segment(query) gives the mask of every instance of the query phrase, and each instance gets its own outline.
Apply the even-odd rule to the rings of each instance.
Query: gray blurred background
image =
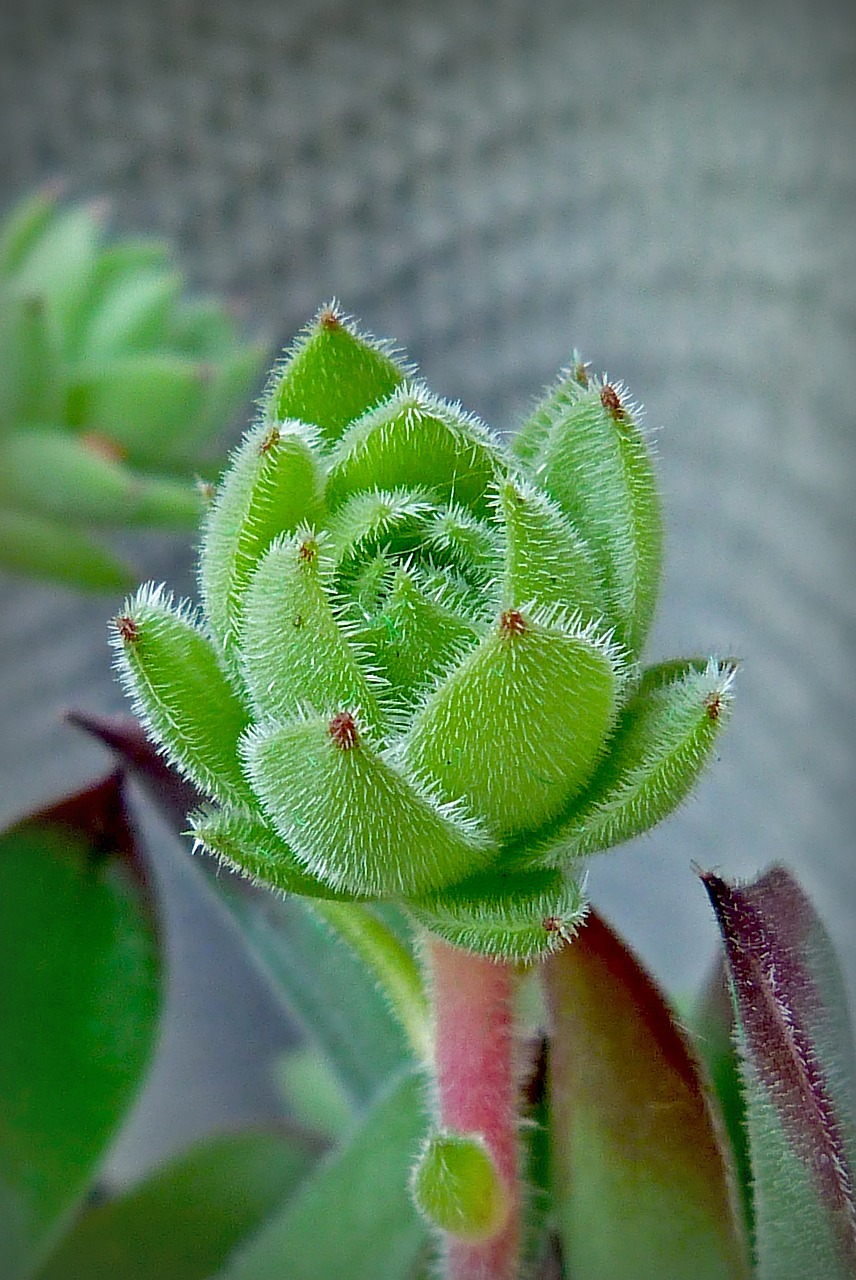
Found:
[[[253,329],[280,346],[333,294],[372,331],[403,343],[437,392],[460,399],[498,428],[510,430],[576,344],[596,369],[627,381],[656,431],[668,529],[666,575],[650,658],[709,650],[741,657],[736,718],[696,798],[653,835],[592,866],[592,896],[675,992],[698,984],[715,943],[710,913],[689,862],[745,876],[778,859],[794,867],[828,922],[856,994],[856,710],[854,597],[856,420],[853,374],[856,351],[856,20],[844,2],[664,0],[653,5],[525,0],[389,0],[28,0],[0,0],[0,196],[4,205],[43,179],[63,178],[69,196],[108,195],[116,230],[164,233],[175,240],[195,286],[231,295]],[[271,1003],[236,958],[227,929],[208,916],[176,868],[167,870],[174,977],[160,1059],[117,1159],[122,1171],[142,1166],[223,1118],[261,1115],[275,1103],[267,1080],[271,1050],[285,1041]],[[79,784],[104,767],[104,755],[58,721],[61,708],[122,709],[109,672],[104,620],[117,603],[4,579],[0,581],[0,820]],[[191,551],[179,543],[149,539],[134,544],[141,573],[192,589]]]

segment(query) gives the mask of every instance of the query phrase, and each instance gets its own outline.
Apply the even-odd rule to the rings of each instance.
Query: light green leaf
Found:
[[[17,824],[0,836],[0,1229],[4,1280],[24,1280],[44,1259],[96,1175],[105,1151],[138,1091],[154,1045],[160,1004],[160,964],[157,928],[117,774],[96,787]]]
[[[735,664],[711,659],[699,669],[690,663],[666,664],[645,674],[641,686],[621,713],[605,759],[585,792],[558,821],[540,844],[537,856],[548,865],[561,865],[628,840],[654,826],[672,813],[690,792],[730,717]]]
[[[324,441],[335,442],[350,422],[390,395],[402,381],[404,370],[394,358],[388,346],[358,333],[335,306],[322,308],[315,320],[287,354],[281,366],[274,371],[268,393],[266,420],[271,424],[288,419],[296,419],[319,427]]]
[[[435,690],[416,717],[402,752],[410,770],[436,787],[446,801],[462,802],[499,837],[539,827],[554,817],[591,778],[615,716],[623,673],[620,654],[593,632],[561,619],[540,621],[508,609],[483,640]]]
[[[237,742],[249,723],[249,714],[229,683],[212,644],[194,621],[187,606],[175,607],[169,594],[151,584],[140,589],[110,625],[110,642],[116,654],[116,668],[147,731],[171,764],[206,794],[226,803],[255,806],[255,800],[241,770],[237,754]]]
[[[315,717],[250,733],[242,747],[248,778],[274,826],[309,871],[332,886],[368,896],[395,896],[425,892],[464,877],[488,861],[492,851],[477,828],[432,801],[364,740],[355,718],[345,710],[329,720]]]
[[[379,1097],[341,1147],[319,1163],[295,1194],[248,1243],[238,1249],[216,1280],[319,1280],[323,1277],[363,1280],[412,1280],[426,1248],[426,1230],[412,1204],[407,1182],[426,1124],[423,1098],[424,1080],[409,1074]]]

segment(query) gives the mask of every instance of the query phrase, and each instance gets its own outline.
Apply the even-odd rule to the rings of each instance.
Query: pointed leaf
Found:
[[[364,895],[385,897],[425,892],[460,879],[486,862],[492,852],[478,830],[412,786],[404,776],[365,741],[351,712],[342,711],[329,720],[312,718],[249,734],[242,749],[248,776],[272,824],[308,870],[333,887]]]
[[[709,758],[730,715],[733,696],[731,690],[735,669],[733,663],[711,660],[701,669],[681,663],[674,672],[668,663],[668,676],[655,667],[621,713],[607,755],[584,794],[571,806],[568,814],[559,818],[541,846],[540,857],[549,865],[560,865],[629,840],[666,818],[687,796]]]
[[[335,442],[350,422],[390,395],[402,381],[404,370],[394,358],[388,345],[358,333],[336,307],[324,307],[314,322],[297,341],[280,368],[275,370],[266,410],[266,420],[273,423],[287,419],[296,419],[318,426],[326,442]]]
[[[238,739],[249,723],[248,713],[226,678],[211,642],[195,624],[186,606],[175,607],[169,594],[151,585],[140,589],[111,624],[110,639],[116,654],[117,671],[134,702],[134,710],[168,760],[205,793],[225,802],[255,806],[254,798],[241,770],[237,754]]]
[[[98,1277],[121,1276],[123,1280],[205,1280],[224,1264],[230,1253],[276,1209],[299,1185],[319,1153],[320,1144],[307,1133],[281,1124],[272,1132],[250,1131],[211,1137],[157,1171],[121,1197],[87,1211],[39,1275],[37,1280],[94,1280]]]
[[[559,605],[571,611],[580,610],[586,621],[604,618],[607,607],[596,563],[590,550],[559,508],[535,487],[508,480],[499,487],[499,509],[503,519],[506,545],[503,579],[503,607],[508,608]]]
[[[424,1081],[409,1074],[381,1095],[341,1147],[321,1162],[293,1196],[250,1241],[236,1252],[217,1280],[313,1280],[338,1276],[352,1280],[411,1280],[426,1246],[426,1230],[410,1200],[407,1180],[426,1124],[423,1106]]]
[[[343,707],[360,708],[362,721],[375,735],[381,732],[381,712],[369,681],[332,608],[321,573],[319,544],[314,536],[300,531],[291,538],[278,538],[263,557],[252,578],[245,600],[245,615],[241,639],[241,664],[257,720],[293,718],[305,706],[325,715]]]
[[[842,979],[827,934],[808,899],[786,868],[775,867],[747,886],[732,885],[709,872],[702,877],[722,930],[739,1029],[739,1043],[755,1194],[755,1229],[759,1280],[791,1280],[810,1275],[839,1280],[856,1275],[856,1234],[854,1098],[856,1094],[853,1042]]]
[[[34,513],[82,524],[141,525],[152,527],[195,526],[202,512],[200,494],[193,483],[168,480],[136,474],[85,441],[55,429],[35,429],[16,431],[0,441],[0,497]]]
[[[196,843],[224,864],[257,883],[285,892],[323,898],[351,898],[349,894],[341,894],[308,873],[289,847],[265,821],[261,814],[241,808],[207,806],[188,815],[188,825]]]
[[[0,228],[0,274],[8,276],[14,273],[39,237],[43,234],[48,224],[56,215],[56,195],[48,186],[26,196],[13,206]]]
[[[744,1280],[749,1272],[735,1208],[732,1178],[719,1137],[719,1128],[691,1051],[651,979],[611,930],[593,912],[573,942],[545,962],[552,1024],[550,1057],[555,1198],[569,1273],[591,1280],[653,1280],[691,1276],[706,1280]]]
[[[261,426],[251,429],[232,456],[229,468],[219,487],[205,522],[200,560],[200,582],[202,598],[211,628],[226,650],[231,650],[236,641],[242,616],[244,598],[252,573],[277,534],[294,531],[302,522],[312,523],[320,512],[320,481],[309,443],[296,431]]]
[[[412,915],[427,928],[452,945],[502,960],[529,963],[549,955],[573,936],[586,913],[587,901],[580,883],[556,871],[532,871],[508,873],[492,869],[408,905]]]
[[[628,406],[620,401],[617,390],[608,383],[579,395],[577,385],[560,385],[540,410],[553,419],[535,466],[537,476],[597,556],[618,637],[635,657],[640,651],[652,617],[659,585],[661,546],[661,523],[656,484],[646,442]]]
[[[30,242],[15,269],[12,279],[17,293],[42,297],[55,339],[65,348],[71,339],[71,321],[80,298],[85,291],[96,264],[102,229],[104,206],[98,200],[57,210]]]
[[[486,492],[500,469],[499,453],[485,426],[456,407],[432,395],[419,385],[407,384],[386,401],[352,424],[331,456],[326,492],[328,504],[333,510],[354,493],[375,489],[423,489],[445,502],[455,501],[483,516],[489,513]]]
[[[113,288],[100,288],[94,313],[90,316],[82,346],[90,359],[111,358],[158,345],[163,340],[168,318],[182,290],[183,280],[179,272],[138,268],[113,281]]]
[[[403,750],[409,770],[436,786],[446,801],[461,801],[499,836],[536,828],[555,816],[593,774],[615,716],[622,673],[620,655],[595,635],[574,625],[540,623],[514,610],[506,610],[490,632],[433,693],[415,719]]]
[[[68,390],[68,416],[71,424],[85,432],[97,432],[118,444],[127,454],[130,461],[142,466],[162,467],[165,460],[181,458],[187,454],[195,428],[195,421],[204,406],[207,374],[203,365],[187,358],[158,352],[144,352],[82,367],[70,378]]]
[[[93,788],[17,824],[0,836],[0,1234],[3,1244],[3,1280],[29,1276],[65,1226],[95,1176],[106,1149],[138,1091],[154,1045],[160,1002],[160,965],[157,933],[144,869],[127,813],[118,773]]]

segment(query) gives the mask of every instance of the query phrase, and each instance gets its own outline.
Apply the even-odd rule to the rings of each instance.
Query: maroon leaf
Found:
[[[845,1276],[856,1274],[856,1203],[854,1199],[852,1105],[852,1046],[847,1025],[846,1000],[828,936],[808,899],[786,868],[773,867],[751,885],[731,885],[710,872],[702,877],[722,930],[739,1024],[755,1187],[759,1263],[762,1275],[798,1274],[796,1267],[808,1264],[816,1275]],[[789,1270],[782,1269],[785,1252]]]

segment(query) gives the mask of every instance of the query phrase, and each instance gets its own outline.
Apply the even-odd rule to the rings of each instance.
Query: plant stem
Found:
[[[508,1213],[501,1231],[489,1240],[473,1243],[448,1235],[446,1242],[446,1280],[518,1280],[521,1196],[518,1180],[518,1118],[514,1042],[513,1008],[516,974],[515,965],[485,958],[451,946],[429,934],[426,949],[430,968],[434,1015],[434,1054],[440,1126],[461,1133],[480,1135],[489,1150],[508,1194]]]

